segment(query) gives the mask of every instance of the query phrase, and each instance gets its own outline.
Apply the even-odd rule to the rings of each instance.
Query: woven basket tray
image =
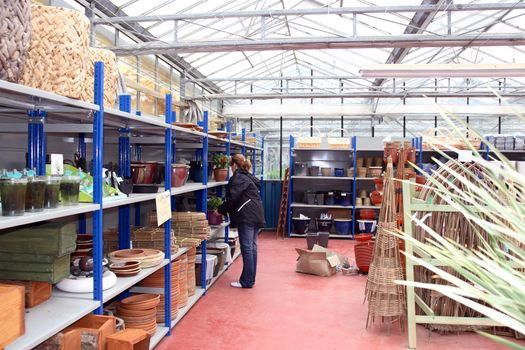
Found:
[[[30,4],[29,0],[20,0],[16,1],[10,0],[0,0],[0,79],[14,82],[18,82],[21,77],[29,47],[32,29],[31,24],[31,17]]]
[[[89,31],[89,19],[77,11],[50,6],[32,5],[31,10],[32,35],[23,74],[21,80],[22,84],[78,99],[82,98],[82,91],[85,84],[87,60]]]
[[[83,85],[83,93],[82,100],[89,102],[94,102],[94,63],[101,60],[104,64],[104,106],[109,107],[113,107],[115,104],[117,92],[118,75],[118,71],[116,55],[112,52],[108,50],[93,48],[89,48],[88,52],[86,72],[86,81]]]

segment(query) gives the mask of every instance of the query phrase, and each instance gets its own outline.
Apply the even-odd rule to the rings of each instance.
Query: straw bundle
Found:
[[[395,186],[393,176],[393,167],[391,158],[389,157],[385,176],[384,195],[380,211],[379,221],[376,240],[374,250],[373,260],[370,266],[365,293],[365,298],[369,303],[368,308],[367,327],[374,322],[376,317],[381,317],[383,323],[386,317],[399,321],[400,326],[405,315],[406,303],[406,296],[404,287],[395,283],[394,281],[403,279],[403,270],[401,264],[399,248],[399,239],[390,233],[396,230],[396,207]]]
[[[26,61],[27,51],[29,47],[32,32],[30,4],[29,0],[21,0],[17,1],[7,0],[0,0],[0,38],[0,79],[18,83]]]
[[[25,65],[21,79],[22,84],[74,98],[81,98],[83,87],[85,83],[89,32],[89,19],[77,11],[50,6],[32,5],[31,10],[32,35]]]
[[[83,86],[83,91],[82,100],[89,102],[93,102],[94,98],[94,68],[95,62],[100,61],[104,62],[104,106],[109,107],[113,107],[115,104],[117,92],[118,76],[118,71],[116,55],[112,52],[108,50],[95,48],[89,48],[88,52],[86,72],[86,80]]]

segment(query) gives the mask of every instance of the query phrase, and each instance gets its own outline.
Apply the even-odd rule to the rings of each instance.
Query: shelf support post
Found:
[[[83,133],[78,133],[78,138],[77,151],[80,157],[86,159],[87,161],[87,151],[85,138],[85,134]],[[86,215],[84,214],[79,214],[78,219],[78,225],[79,233],[81,234],[85,234],[87,230],[86,219]]]
[[[131,174],[131,159],[130,136],[131,132],[129,128],[121,128],[120,131],[119,142],[118,175],[122,177],[130,178]],[[119,207],[118,212],[119,223],[118,227],[119,249],[129,249],[130,247],[131,236],[130,229],[130,205],[126,205]],[[131,112],[131,95],[119,95],[119,109],[124,112]]]
[[[352,193],[352,239],[355,239],[355,225],[357,221],[356,220],[356,209],[355,205],[356,199],[356,178],[357,172],[356,168],[357,148],[356,136],[353,136],[352,139],[351,143],[353,159],[352,158],[353,170]]]
[[[44,127],[46,112],[35,110],[28,113],[28,152],[27,165],[29,169],[36,169],[37,175],[45,175],[46,152]]]
[[[165,280],[164,291],[165,325],[169,330],[167,335],[171,335],[171,254],[171,218],[164,223],[164,243],[165,257],[169,262],[164,268],[164,282]],[[171,126],[165,130],[165,168],[164,166],[165,174],[164,173],[165,181],[165,191],[171,191],[171,175],[172,153],[172,143],[173,139]],[[172,94],[166,94],[165,109],[166,123],[171,125],[172,119]]]
[[[288,238],[292,237],[291,236],[291,220],[292,210],[291,205],[293,189],[293,184],[292,177],[294,174],[293,168],[294,160],[294,139],[293,135],[290,135],[290,139],[289,150],[290,154],[289,157],[289,178],[288,191],[287,220],[286,224],[287,226],[287,230]],[[285,187],[284,181],[283,180],[281,188]]]
[[[209,126],[208,111],[204,111],[203,122],[204,133],[205,135],[203,138],[203,151],[202,155],[203,167],[203,184],[206,185],[208,184],[208,132]],[[206,294],[206,270],[207,241],[203,239],[201,249],[202,253],[201,270],[201,285],[204,291],[204,294]],[[207,187],[201,191],[199,191],[201,204],[201,211],[207,214]]]
[[[103,268],[102,264],[103,254],[103,212],[102,208],[103,196],[103,172],[102,174],[103,160],[104,120],[104,66],[103,62],[95,62],[94,91],[94,103],[99,106],[99,111],[95,111],[93,121],[93,203],[100,205],[99,209],[93,212],[93,240],[94,282],[94,299],[100,301],[100,305],[94,312],[97,314],[102,314],[103,308],[103,289],[102,282]]]
[[[241,136],[242,144],[241,152],[244,157],[246,157],[246,129],[244,128],[242,128],[242,132]]]

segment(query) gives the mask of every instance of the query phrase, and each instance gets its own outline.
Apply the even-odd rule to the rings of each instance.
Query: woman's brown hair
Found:
[[[231,167],[234,163],[237,167],[237,168],[242,169],[248,171],[251,169],[252,165],[250,161],[251,160],[246,159],[243,155],[239,153],[240,154],[236,154],[231,158],[230,165]]]

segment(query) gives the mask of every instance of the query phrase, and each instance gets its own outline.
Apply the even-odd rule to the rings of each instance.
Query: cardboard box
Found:
[[[336,272],[336,266],[342,264],[346,258],[315,244],[312,250],[310,250],[295,248],[299,255],[296,266],[296,272],[311,274],[324,277],[333,276]]]

